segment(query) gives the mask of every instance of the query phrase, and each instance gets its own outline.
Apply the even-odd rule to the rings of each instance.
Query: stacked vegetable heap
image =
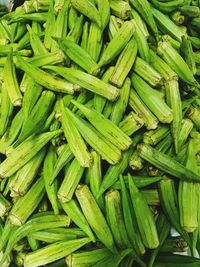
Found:
[[[195,267],[200,266],[200,181],[200,37],[200,0],[150,0],[29,0],[10,13],[1,8],[0,33],[0,151],[1,155],[0,172],[0,266],[25,266],[116,267],[146,266],[151,267]],[[173,252],[189,251],[191,256],[178,255]],[[177,236],[172,236],[171,229],[176,229]]]

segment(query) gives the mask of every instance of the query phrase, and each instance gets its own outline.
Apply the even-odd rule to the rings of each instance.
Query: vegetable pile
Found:
[[[200,0],[195,0],[58,0],[29,0],[9,13],[1,6],[0,11],[0,204],[0,266],[16,266],[35,267],[39,266],[100,267],[129,267],[133,266],[152,267],[196,267],[200,265],[200,173]],[[191,256],[178,255],[173,252],[189,252]],[[171,234],[172,229],[176,229],[177,237]]]

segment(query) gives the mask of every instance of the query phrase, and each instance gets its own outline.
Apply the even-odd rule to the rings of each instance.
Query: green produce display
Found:
[[[40,0],[10,1],[0,0],[0,267],[184,267],[200,267],[200,0]]]

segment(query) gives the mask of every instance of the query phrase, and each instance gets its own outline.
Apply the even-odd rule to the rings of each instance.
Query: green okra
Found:
[[[143,138],[143,142],[147,144],[155,146],[153,145],[155,145],[165,138],[169,133],[169,127],[168,127],[164,125],[159,127],[155,130],[152,130],[145,132]]]
[[[64,0],[55,0],[54,3],[54,8],[55,14],[59,14],[58,13],[62,8],[64,4]]]
[[[16,54],[16,52],[22,49],[24,49],[28,47],[29,45],[30,47],[30,35],[28,31],[21,37],[21,38],[18,43],[15,50],[15,47],[11,46],[13,47],[13,53]],[[32,50],[31,53],[32,55]]]
[[[181,42],[182,36],[185,35],[177,25],[166,15],[161,12],[157,9],[153,8],[151,8],[152,13],[155,18],[156,22],[157,20],[159,27],[160,25],[165,34],[168,34],[180,42]]]
[[[166,62],[157,55],[156,54],[153,50],[150,50],[150,62],[157,71],[160,72],[161,76],[167,81],[173,79],[179,80],[177,75],[170,67]]]
[[[154,266],[154,263],[158,254],[160,250],[163,246],[164,243],[169,235],[170,231],[170,225],[166,217],[163,213],[160,213],[157,219],[157,220],[156,224],[159,236],[159,246],[151,252],[151,255],[149,260],[148,267],[150,267]]]
[[[92,96],[90,92],[86,91],[83,91],[77,96],[76,101],[82,104],[84,104],[88,103],[87,101],[91,100]],[[78,111],[78,107],[74,106],[73,106],[71,110],[74,114],[75,113]],[[70,103],[72,106],[71,101],[72,99],[70,99]]]
[[[65,108],[63,103],[62,102],[61,109],[62,113],[62,117],[61,121],[65,136],[69,144],[70,149],[74,155],[77,159],[81,166],[85,167],[89,167],[91,163],[91,158],[90,154],[87,149],[87,147],[83,139],[82,138],[80,133],[73,121],[72,118],[71,114],[72,112],[67,108]]]
[[[156,116],[159,120],[160,122],[165,123],[170,123],[173,119],[173,115],[172,111],[162,98],[160,96],[157,91],[152,88],[142,79],[137,75],[136,74],[132,74],[131,80],[134,87],[138,94],[144,102],[149,108]]]
[[[43,86],[54,91],[72,94],[76,91],[79,87],[75,84],[70,83],[62,79],[55,77],[49,73],[46,72],[32,65],[24,60],[18,54],[17,59],[17,63],[21,69],[22,69],[34,80]]]
[[[71,227],[67,229],[63,228],[54,228],[41,231],[37,231],[32,233],[29,235],[30,237],[43,242],[48,243],[52,243],[63,240],[72,240],[77,239],[83,237],[85,237],[85,233],[81,230],[78,228],[71,228]]]
[[[27,61],[35,66],[40,67],[46,65],[52,64],[52,65],[60,63],[63,63],[65,59],[65,55],[64,54],[61,50],[57,50],[56,52],[53,52],[37,56],[33,57]]]
[[[106,248],[98,248],[96,249],[91,250],[87,251],[82,251],[73,253],[66,257],[66,262],[69,267],[81,267],[92,266],[98,262],[101,261],[106,258],[111,256],[112,255],[110,251]]]
[[[11,208],[11,204],[0,192],[0,217],[2,217],[6,215],[9,211]]]
[[[191,241],[189,236],[188,233],[183,230],[180,224],[179,211],[178,206],[178,202],[176,193],[175,188],[174,181],[170,179],[163,179],[158,183],[159,187],[159,193],[162,207],[167,218],[170,222],[173,227],[177,230],[188,244],[190,247],[191,245]]]
[[[104,200],[103,196],[101,196],[98,198],[97,198],[101,183],[102,183],[101,159],[100,155],[96,151],[92,150],[94,151],[91,151],[92,161],[92,165],[88,168],[87,173],[87,177],[89,181],[89,186],[90,184],[91,191],[97,203],[102,210],[103,210],[104,206]]]
[[[44,33],[44,45],[49,51],[51,48],[53,40],[52,38],[54,30],[55,20],[56,22],[56,17],[54,11],[54,5],[53,1],[52,1],[49,7],[48,13],[48,17],[47,19],[45,28]]]
[[[67,34],[67,27],[69,7],[70,1],[66,0],[68,1],[65,1],[62,7],[62,8],[58,13],[55,22],[53,32],[52,31],[53,37],[60,38],[65,38]],[[58,44],[55,40],[52,42],[51,43],[51,51],[54,51],[58,50],[59,45]]]
[[[32,251],[34,251],[40,248],[40,244],[38,240],[36,240],[29,236],[27,236],[27,240],[30,247]],[[25,255],[24,256],[25,258]]]
[[[130,136],[141,128],[144,124],[143,118],[139,115],[138,115],[132,111],[128,114],[128,115],[124,117],[124,118],[119,124],[119,128],[129,136]]]
[[[185,38],[183,38],[181,43],[181,47],[180,51],[183,58],[192,72],[194,76],[196,73],[196,64],[194,56],[194,54],[192,46],[191,41]]]
[[[172,21],[178,26],[183,24],[185,20],[185,16],[182,15],[184,14],[180,13],[182,12],[178,10],[173,12],[172,11],[170,18],[171,16]]]
[[[140,116],[144,119],[144,123],[148,130],[149,129],[153,129],[157,128],[158,122],[158,120],[148,108],[140,98],[134,89],[132,89],[130,90],[129,103],[130,107]]]
[[[21,106],[22,104],[22,97],[21,93],[19,89],[19,86],[16,75],[16,72],[13,60],[13,55],[12,51],[8,54],[7,59],[7,60],[4,66],[4,77],[6,77],[4,80],[4,85],[7,91],[11,101],[14,106]]]
[[[199,175],[195,173],[191,170],[187,168],[183,165],[181,164],[173,158],[164,153],[159,151],[152,147],[143,143],[139,145],[138,146],[138,152],[140,157],[152,164],[156,167],[169,174],[178,178],[185,180],[185,179],[198,182],[199,178],[200,179]]]
[[[128,179],[129,183],[129,189],[133,207],[136,218],[141,236],[143,242],[145,246],[152,249],[157,247],[159,245],[159,241],[156,227],[155,222],[153,218],[153,216],[150,210],[146,201],[139,190],[138,190],[133,181],[130,175]],[[145,216],[145,220],[144,218],[143,216]]]
[[[43,54],[47,54],[48,52],[46,48],[42,42],[40,38],[33,30],[29,25],[27,25],[27,29],[29,33],[30,37],[30,41],[31,47],[35,56]]]
[[[147,82],[153,87],[162,85],[163,81],[163,79],[160,73],[157,71],[149,64],[139,57],[137,57],[134,64],[133,70]]]
[[[149,204],[147,205],[154,206],[159,206],[160,204],[159,194],[157,189],[142,189],[141,192],[143,196],[146,200],[146,202]]]
[[[168,42],[179,52],[180,51],[181,43],[173,38],[169,35],[165,34],[167,35],[163,35],[160,39],[161,40]],[[184,36],[183,37],[184,39]]]
[[[144,21],[141,17],[139,13],[134,9],[132,9],[131,12],[132,16],[134,19],[134,20],[138,27],[141,31],[145,37],[145,39],[148,39],[149,38],[149,34],[146,23]]]
[[[57,180],[50,184],[50,179],[52,176],[57,159],[57,157],[55,149],[53,146],[50,146],[44,160],[43,167],[43,174],[45,189],[47,193],[48,198],[54,211],[54,214],[59,214],[58,200],[57,197],[58,184]]]
[[[36,12],[38,13],[34,12],[36,13],[25,14],[21,14],[11,20],[12,24],[14,22],[26,22],[27,20],[40,22],[44,22],[47,20],[47,16],[48,17],[46,12]]]
[[[128,236],[133,247],[138,255],[143,255],[145,252],[145,248],[142,241],[141,237],[139,233],[138,227],[135,216],[133,212],[131,212],[133,208],[132,207],[130,196],[127,189],[127,185],[125,185],[125,182],[123,176],[121,175],[120,177],[121,193],[122,204],[123,216],[126,229]]]
[[[85,50],[87,50],[88,39],[89,33],[89,25],[88,21],[85,21],[84,26],[83,24],[83,28],[81,42],[80,46]]]
[[[179,9],[183,15],[184,15],[188,17],[198,17],[200,14],[200,8],[197,6],[184,5],[180,7],[179,8]]]
[[[197,83],[192,73],[187,64],[174,48],[167,42],[159,42],[157,50],[159,55],[161,55],[161,56],[166,62],[177,74],[180,78],[180,79],[189,84],[194,85]]]
[[[193,124],[191,120],[186,118],[187,119],[183,119],[182,121],[179,137],[178,143],[179,141],[179,146],[180,148],[184,145],[188,138],[193,128]]]
[[[182,237],[178,236],[177,237],[173,237],[169,238],[166,240],[161,248],[161,252],[184,252],[188,250],[188,246],[187,244]]]
[[[54,103],[55,99],[55,95],[53,92],[49,91],[43,91],[40,97],[31,111],[25,118],[26,119],[23,125],[22,129],[18,138],[18,143],[22,142],[23,141],[31,135],[40,133],[42,127],[50,114],[50,112]],[[42,110],[41,106],[43,106]]]
[[[142,188],[147,187],[147,186],[157,182],[161,180],[162,178],[162,176],[149,177],[147,176],[138,176],[132,175],[132,178],[135,184],[138,188]],[[113,184],[112,188],[120,190],[121,188],[122,190],[122,185],[121,187],[120,182],[119,180]],[[123,176],[124,184],[125,182],[126,187],[128,187],[128,176],[124,175],[126,176]]]
[[[149,46],[147,40],[147,39],[140,26],[140,22],[136,19],[135,20],[135,15],[132,9],[132,15],[134,18],[133,23],[134,21],[135,26],[135,30],[134,37],[136,41],[138,49],[138,52],[141,58],[147,62],[149,62],[150,57],[149,50]]]
[[[89,30],[89,32],[87,42],[86,49],[91,58],[96,62],[99,60],[100,55],[103,43],[102,40],[102,31],[95,23],[91,23]],[[97,70],[100,71],[100,70],[101,69]]]
[[[99,95],[95,95],[94,98],[94,107],[98,112],[102,113],[106,104],[106,98],[103,98],[105,97]],[[108,83],[109,82],[109,78],[110,78],[113,72],[114,68],[115,67],[109,67],[103,75],[102,78],[103,81]]]
[[[110,4],[109,0],[97,0],[96,3],[97,1],[98,10],[100,14],[101,22],[101,27],[103,31],[106,27],[109,21],[110,15]]]
[[[120,88],[123,84],[134,63],[136,58],[137,50],[137,45],[136,41],[132,38],[128,43],[120,55],[118,59],[113,72],[109,80],[112,84]]]
[[[106,118],[100,113],[98,112],[94,109],[89,109],[84,106],[73,100],[71,102],[79,108],[84,115],[97,130],[98,131],[109,141],[114,145],[120,149],[124,150],[128,149],[131,144],[132,143],[130,138],[121,131],[120,128]]]
[[[124,83],[122,88],[121,89],[121,93],[119,98],[114,105],[110,116],[110,120],[118,126],[123,117],[124,114],[128,104],[129,95],[130,91],[131,82],[129,78],[126,78],[126,79]]]
[[[76,9],[81,13],[87,17],[92,21],[93,21],[101,28],[102,25],[100,13],[99,12],[95,6],[92,2],[88,0],[84,1],[80,0],[72,0],[71,2],[72,6]]]
[[[121,0],[120,1],[110,0],[109,3],[110,1],[110,6],[112,14],[116,15],[115,16],[120,18],[124,20],[129,18],[131,14],[131,8],[128,2]]]
[[[130,157],[129,160],[129,165],[132,170],[137,171],[141,170],[144,166],[144,162],[142,158],[138,155],[137,151],[133,151],[133,152]]]
[[[131,247],[131,244],[129,240],[127,231],[126,230],[121,207],[121,199],[119,191],[111,189],[106,193],[105,197],[106,213],[106,217],[111,230],[115,241],[117,246],[121,249],[128,248],[126,247]]]
[[[10,187],[11,192],[12,192],[17,196],[24,196],[27,192],[36,176],[39,168],[46,152],[46,149],[44,148],[38,153],[29,161],[21,168],[18,170],[11,183],[9,187]]]
[[[112,101],[114,101],[118,98],[119,94],[119,90],[115,87],[89,74],[83,72],[79,70],[61,67],[51,66],[45,66],[46,69],[52,70],[54,71],[65,78],[69,81],[77,84],[83,88],[100,95]]]
[[[42,25],[38,22],[33,21],[32,24],[32,30],[37,34],[43,36]]]
[[[25,256],[24,262],[24,266],[28,267],[41,266],[55,261],[64,257],[90,242],[90,238],[80,238],[82,239],[65,241],[60,241],[37,250],[34,252],[30,253]],[[63,249],[63,247],[67,247],[67,249]]]
[[[76,43],[78,43],[81,36],[83,24],[83,17],[81,14],[81,16],[77,18],[76,22],[73,27],[68,34],[67,37],[68,38],[72,40]]]
[[[200,118],[199,116],[200,112],[198,108],[193,106],[191,106],[187,111],[186,116],[187,114],[187,116],[193,123],[198,130],[200,127]]]
[[[63,203],[67,202],[71,200],[78,185],[83,174],[84,168],[85,167],[82,167],[76,158],[75,158],[66,170],[65,176],[58,191],[58,196],[59,200]]]
[[[12,175],[22,167],[38,153],[53,137],[62,133],[61,129],[56,131],[43,133],[39,135],[33,135],[28,138],[18,146],[15,148],[13,150],[9,155],[0,165],[0,177],[2,178],[6,178],[11,176]]]
[[[198,226],[198,197],[197,193],[198,187],[199,186],[194,183],[185,181],[181,181],[179,184],[178,195],[180,214],[180,223],[183,229],[188,232],[194,232],[194,231]],[[191,138],[188,145],[187,154],[186,167],[196,173],[198,173],[197,166],[196,155],[197,151],[196,147],[198,147],[197,142],[198,141],[192,138]]]
[[[30,76],[25,73],[24,72],[20,85],[20,90],[22,93],[26,93],[25,92],[27,89],[28,88],[32,87],[35,82],[36,85],[36,83]],[[42,91],[40,90],[42,89],[38,90],[38,91]]]
[[[179,139],[181,127],[182,117],[182,107],[181,98],[180,94],[178,81],[174,80],[170,80],[165,83],[165,84],[167,103],[171,108],[173,112],[173,119],[171,127],[171,129],[174,141],[174,145],[176,153],[178,153],[179,149]]]
[[[68,25],[70,30],[71,30],[76,22],[77,18],[78,18],[78,14],[76,9],[71,6],[69,7],[68,18]]]
[[[120,27],[118,23],[117,22],[117,18],[115,16],[111,15],[109,20],[108,33],[110,41],[112,38],[113,40],[114,35],[116,34]]]
[[[196,29],[197,27],[198,32],[200,28],[199,24],[200,20],[199,17],[197,18],[193,18],[191,22],[191,25],[195,27]]]
[[[124,172],[128,165],[128,161],[132,151],[131,148],[129,150],[125,151],[122,153],[122,157],[118,164],[109,167],[105,175],[101,184],[98,196],[100,197],[106,190],[116,182],[120,175]]]
[[[76,190],[76,196],[79,202],[83,212],[89,224],[99,239],[107,248],[113,252],[116,252],[116,250],[112,234],[110,229],[103,215],[94,198],[87,185],[79,185]]]
[[[166,2],[161,2],[157,0],[151,0],[152,3],[154,7],[158,9],[159,10],[164,13],[168,13],[172,12],[176,10],[184,4],[184,0],[179,0],[171,1],[164,3]]]
[[[67,163],[69,163],[74,156],[73,155],[72,151],[70,149],[69,144],[64,144],[59,154],[54,166],[53,171],[50,177],[49,178],[49,183],[52,184],[59,173]]]
[[[23,113],[21,109],[15,116],[12,121],[10,127],[9,127],[1,138],[0,141],[0,151],[2,154],[6,154],[6,151],[8,147],[12,145],[15,141],[21,129],[23,121]]]
[[[10,220],[13,225],[17,225],[19,226],[25,223],[28,218],[33,212],[36,208],[40,202],[45,192],[44,188],[44,184],[43,177],[41,178],[39,178],[36,182],[29,190],[26,195],[18,199],[12,208],[9,215]]]
[[[114,36],[112,40],[111,40],[106,48],[103,52],[98,64],[100,67],[104,66],[111,62],[114,58],[118,56],[118,55],[123,49],[127,44],[131,38],[135,30],[134,23],[130,20],[131,21],[126,21],[122,26],[117,32]]]
[[[4,84],[4,82],[1,87],[1,98],[0,115],[0,136],[2,136],[5,132],[10,122],[13,111],[13,104],[11,102],[10,98],[8,94],[8,92]]]
[[[83,69],[84,69],[89,73],[95,76],[96,75],[99,73],[100,69],[97,64],[92,58],[88,52],[83,49],[79,45],[72,41],[67,39],[56,39],[60,48],[61,48],[69,58]]]
[[[119,162],[119,161],[121,157],[121,153],[119,149],[111,143],[92,126],[87,122],[72,113],[71,116],[76,126],[81,133],[81,134],[88,144],[99,153],[102,157],[104,159],[113,165]]]
[[[73,222],[89,237],[92,242],[95,242],[95,237],[89,225],[89,223],[88,221],[82,212],[78,204],[75,200],[71,199],[73,200],[68,201],[70,202],[61,203],[61,205],[63,209]]]
[[[153,32],[156,37],[158,36],[158,31],[156,23],[153,16],[150,4],[147,0],[138,0],[134,1],[132,0],[130,1],[133,6],[138,12],[149,26]]]

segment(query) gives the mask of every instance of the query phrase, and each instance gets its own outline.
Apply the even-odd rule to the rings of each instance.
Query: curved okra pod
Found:
[[[112,234],[103,214],[97,204],[94,198],[87,185],[79,185],[76,190],[76,196],[79,202],[83,212],[89,224],[99,239],[107,248],[113,252],[116,252],[116,248],[114,242]]]
[[[97,1],[98,10],[100,14],[101,20],[101,27],[103,31],[106,27],[109,21],[110,15],[110,5],[109,0],[97,0],[96,3]]]
[[[137,53],[137,47],[138,47],[136,42],[135,39],[132,38],[128,43],[120,55],[118,59],[112,74],[109,80],[109,82],[116,86],[120,88],[123,84],[133,65],[135,61]]]
[[[102,25],[100,13],[99,12],[95,6],[91,1],[87,0],[72,0],[71,2],[72,6],[76,9],[81,13],[90,19],[90,20],[95,22],[101,28]]]
[[[106,65],[112,61],[122,50],[127,44],[128,42],[131,38],[135,30],[135,27],[133,21],[130,20],[123,23],[122,27],[119,29],[102,54],[102,55],[98,63],[99,66],[101,67]]]
[[[115,87],[89,74],[85,73],[82,71],[76,69],[72,69],[64,67],[50,66],[45,66],[46,69],[52,70],[56,72],[58,74],[62,76],[67,80],[73,83],[75,83],[84,88],[90,91],[100,95],[110,100],[111,101],[115,101],[119,96],[119,90]]]
[[[140,157],[152,164],[163,171],[175,177],[179,178],[183,180],[188,179],[186,180],[194,181],[198,182],[200,180],[200,176],[184,166],[177,161],[173,158],[161,152],[150,146],[143,143],[139,145],[138,146],[138,152]]]

